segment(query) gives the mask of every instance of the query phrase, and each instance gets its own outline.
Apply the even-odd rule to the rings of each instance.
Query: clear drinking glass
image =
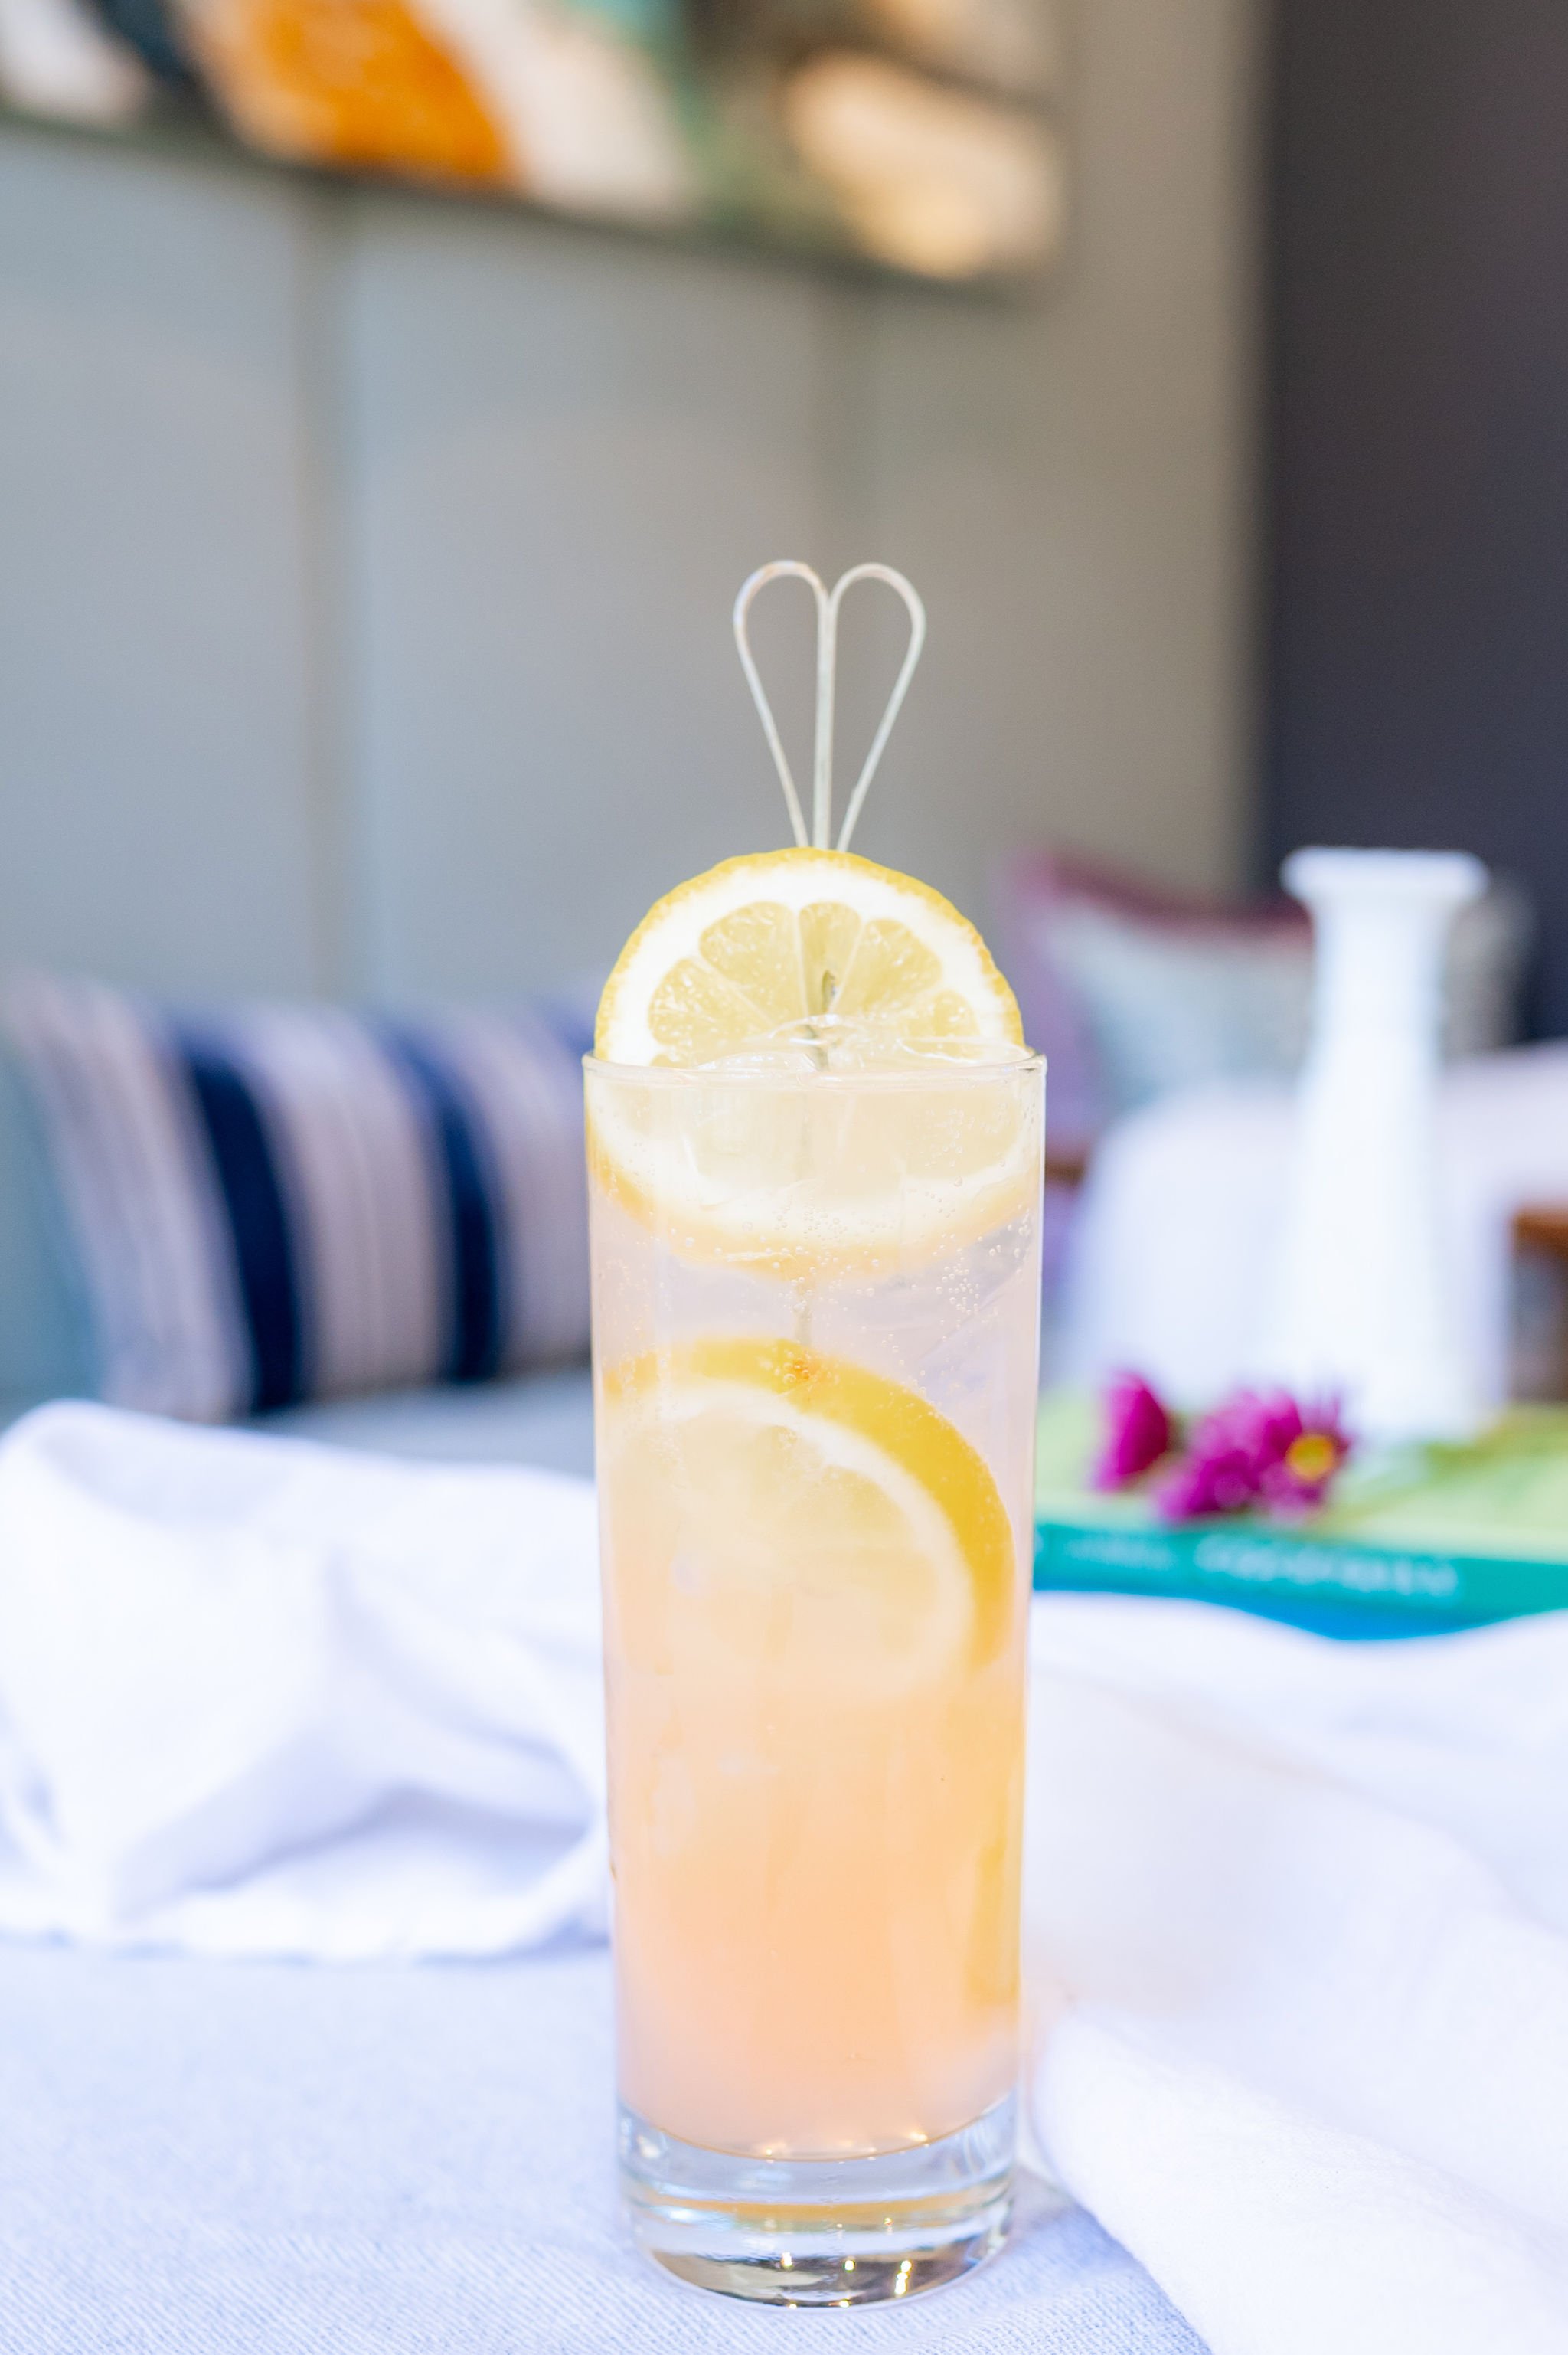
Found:
[[[819,1070],[794,1055],[707,1071],[587,1065],[622,2180],[635,2235],[662,2265],[696,2284],[779,2304],[856,2304],[932,2287],[990,2254],[1005,2231],[1013,2159],[1026,1607],[1032,1558],[1044,1093],[1039,1059],[1000,1049],[981,1059],[895,1057],[893,1069]]]

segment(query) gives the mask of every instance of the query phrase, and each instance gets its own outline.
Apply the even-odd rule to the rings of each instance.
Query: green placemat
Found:
[[[1039,1433],[1035,1585],[1044,1589],[1122,1592],[1219,1601],[1346,1635],[1388,1635],[1478,1624],[1568,1605],[1568,1408],[1514,1408],[1474,1444],[1413,1448],[1346,1467],[1330,1507],[1303,1523],[1284,1524],[1238,1518],[1170,1527],[1160,1522],[1141,1495],[1099,1496],[1083,1485],[1098,1438],[1098,1404],[1079,1392],[1050,1394],[1042,1404]]]

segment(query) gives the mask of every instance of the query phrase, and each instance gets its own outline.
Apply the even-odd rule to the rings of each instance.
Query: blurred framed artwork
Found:
[[[1042,272],[1058,250],[1065,206],[1060,0],[0,0],[0,94],[20,112],[112,126],[203,113],[248,147],[285,162],[507,193],[554,210],[669,229],[719,229],[944,281],[1001,279]]]

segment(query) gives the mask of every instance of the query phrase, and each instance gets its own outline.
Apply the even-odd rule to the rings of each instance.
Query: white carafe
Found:
[[[1372,1444],[1467,1436],[1481,1420],[1478,1390],[1458,1336],[1443,1241],[1436,1128],[1445,948],[1455,912],[1486,888],[1487,869],[1466,854],[1312,848],[1297,852],[1282,868],[1286,887],[1312,911],[1317,946],[1312,1026],[1302,1079],[1273,1312],[1263,1359],[1266,1373],[1306,1396],[1338,1392],[1355,1433]]]

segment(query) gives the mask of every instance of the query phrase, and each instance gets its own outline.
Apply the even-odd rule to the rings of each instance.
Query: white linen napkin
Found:
[[[1202,1606],[1054,1597],[1036,1603],[1032,1721],[1029,1930],[1036,2020],[1033,2122],[1059,2179],[1140,2259],[1219,2355],[1564,2355],[1568,2322],[1568,1614],[1437,1639],[1347,1646]]]
[[[1027,1913],[1034,2153],[1135,2253],[1220,2355],[1559,2355],[1568,2347],[1568,1614],[1448,1638],[1347,1646],[1201,1606],[1050,1596],[1035,1602]],[[400,1465],[294,1442],[188,1429],[82,1404],[34,1414],[0,1444],[0,1928],[209,1953],[344,1957],[491,1955],[603,1925],[604,1854],[594,1510],[588,1484],[530,1472]]]
[[[0,1929],[215,1954],[332,1958],[488,1955],[528,1946],[568,1929],[602,1929],[605,1911],[602,1723],[593,1492],[588,1483],[536,1471],[415,1465],[254,1434],[205,1431],[83,1403],[60,1403],[30,1414],[0,1444]]]

